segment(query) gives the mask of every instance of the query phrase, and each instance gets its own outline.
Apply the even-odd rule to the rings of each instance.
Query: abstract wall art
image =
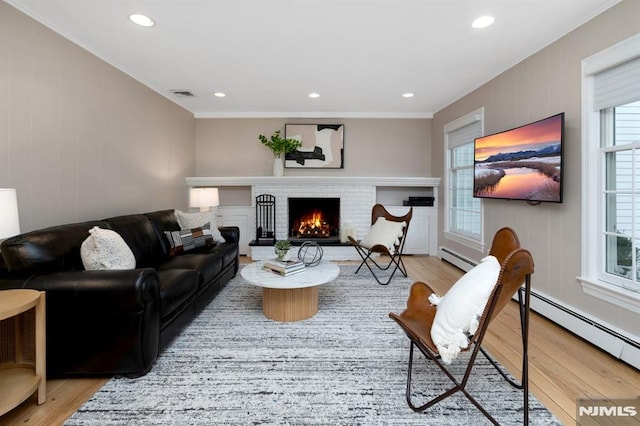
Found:
[[[301,142],[301,146],[295,151],[285,155],[285,168],[344,168],[344,125],[340,124],[285,124],[285,137],[297,140]]]

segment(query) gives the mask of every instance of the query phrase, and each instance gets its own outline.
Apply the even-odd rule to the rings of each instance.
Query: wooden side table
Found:
[[[0,416],[6,413],[24,401],[36,391],[38,405],[46,401],[45,307],[45,292],[26,289],[0,291]]]

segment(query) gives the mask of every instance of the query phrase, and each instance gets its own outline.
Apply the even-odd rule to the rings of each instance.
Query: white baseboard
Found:
[[[547,295],[536,291],[531,291],[531,309],[596,346],[634,367],[640,369],[640,336],[634,336],[600,320],[592,318],[587,314],[558,301]],[[442,259],[465,271],[470,270],[476,263],[455,252],[444,247],[440,247],[440,255]]]
[[[568,306],[542,293],[532,291],[531,298],[531,309],[542,315],[587,341],[640,370],[640,336],[634,336],[600,320],[590,318],[589,314],[580,311],[573,307]]]
[[[449,249],[441,246],[439,249],[439,254],[441,259],[447,262],[452,264],[462,270],[466,272],[473,268],[477,263],[468,259],[464,256]]]

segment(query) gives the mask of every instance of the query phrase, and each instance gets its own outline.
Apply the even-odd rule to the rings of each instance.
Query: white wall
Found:
[[[284,123],[344,124],[344,169],[285,169],[285,175],[294,176],[320,175],[325,176],[339,175],[344,176],[431,176],[430,150],[431,146],[431,124],[429,119],[322,119],[318,120],[304,119],[242,118],[238,119],[196,119],[196,176],[265,176],[273,174],[273,157],[270,151],[259,142],[258,135],[263,134],[268,137],[276,130],[281,130],[284,137]]]
[[[195,123],[193,115],[3,2],[0,2],[0,186],[17,188],[21,228],[23,232],[51,225],[164,208],[186,208],[186,186],[183,178],[195,172]]]
[[[445,124],[480,107],[485,107],[485,134],[512,128],[560,112],[565,112],[566,138],[564,149],[564,203],[531,206],[523,202],[500,200],[484,200],[484,226],[487,246],[491,243],[491,239],[496,230],[503,226],[512,226],[519,235],[524,246],[531,250],[535,260],[534,289],[552,297],[562,303],[630,334],[639,336],[640,313],[626,310],[584,294],[576,278],[580,273],[581,251],[581,60],[640,31],[640,0],[625,0],[466,96],[435,114],[432,125],[432,173],[437,176],[444,173],[444,145],[443,128]],[[462,245],[446,240],[442,231],[439,237],[439,243],[472,259],[479,260],[482,254]],[[442,224],[444,212],[441,207],[439,220]],[[440,191],[441,205],[444,191]]]

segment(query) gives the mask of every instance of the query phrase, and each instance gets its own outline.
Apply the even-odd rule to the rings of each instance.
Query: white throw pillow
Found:
[[[388,221],[383,217],[379,217],[371,228],[368,234],[361,240],[360,244],[365,247],[370,248],[375,245],[382,245],[388,248],[391,253],[395,251],[394,244],[398,243],[403,234],[403,230],[406,225],[406,222],[400,222]]]
[[[500,264],[494,256],[487,256],[476,266],[461,277],[445,295],[441,298],[433,293],[429,298],[432,304],[437,305],[437,309],[431,330],[431,337],[439,352],[444,363],[449,364],[456,358],[461,349],[467,348],[469,343],[468,337],[476,332],[479,319],[498,278],[500,270]]]
[[[217,220],[217,215],[214,210],[207,212],[199,212],[191,213],[183,212],[179,210],[175,210],[175,214],[179,225],[182,230],[188,230],[202,227],[209,222],[213,237],[214,242],[224,243],[226,241],[218,229]]]
[[[86,270],[134,269],[136,265],[135,256],[129,247],[120,235],[113,230],[103,229],[96,226],[89,230],[89,235],[81,245],[81,259]]]

